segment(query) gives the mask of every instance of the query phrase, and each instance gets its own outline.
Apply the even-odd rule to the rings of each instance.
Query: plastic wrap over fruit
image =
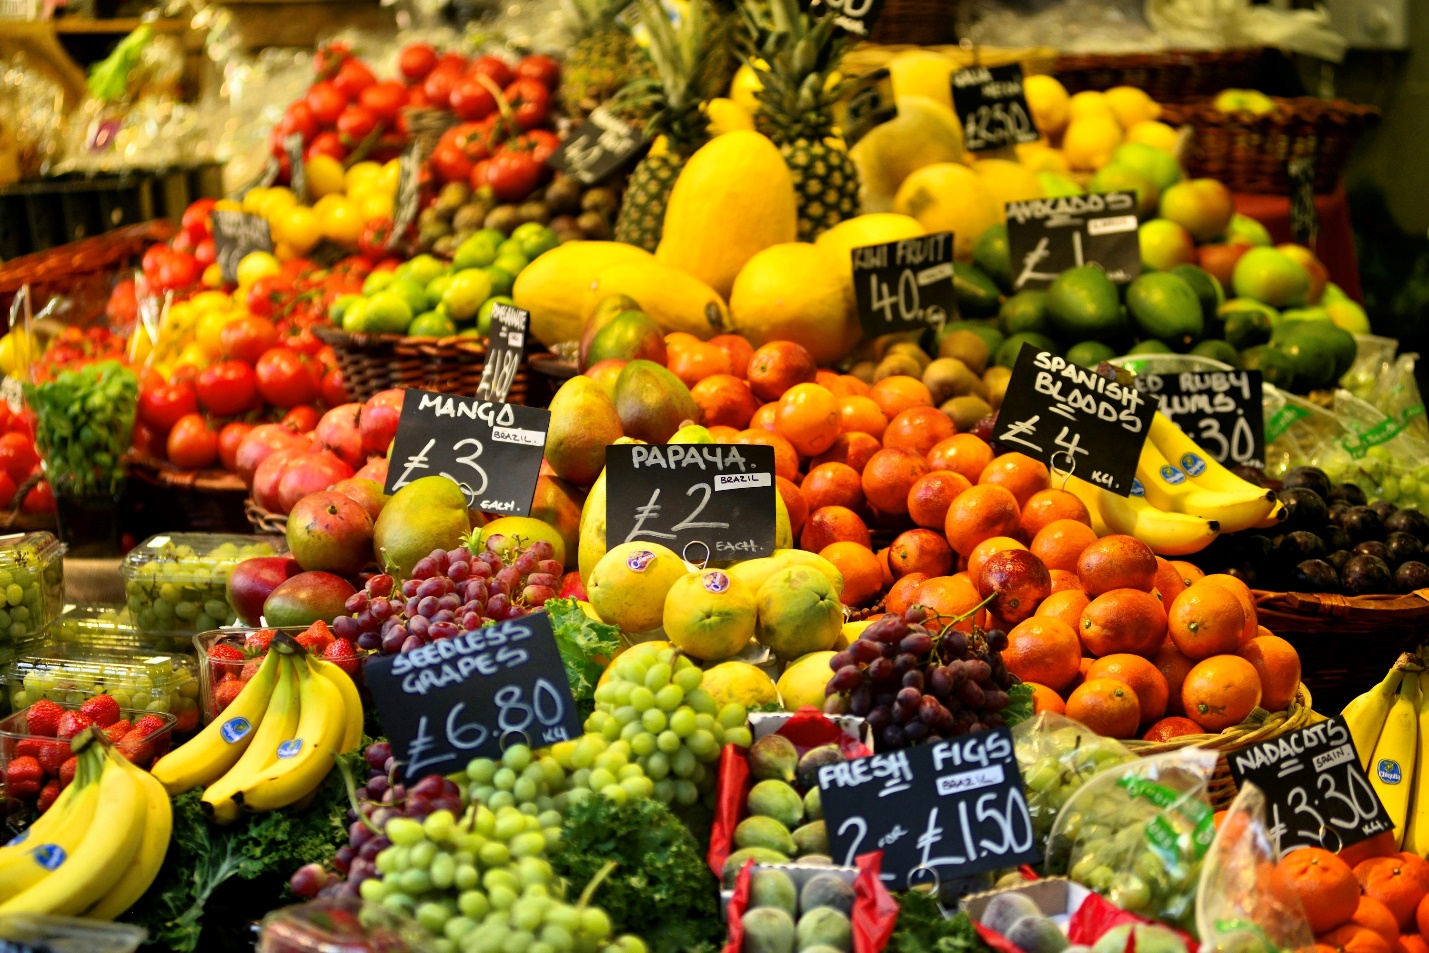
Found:
[[[1275,953],[1279,950],[1307,950],[1315,940],[1293,883],[1276,871],[1281,854],[1267,827],[1264,792],[1247,782],[1229,808],[1204,861],[1200,887],[1196,900],[1196,920],[1203,953]]]
[[[415,953],[431,949],[434,941],[430,934],[408,918],[389,908],[347,899],[322,899],[273,911],[264,917],[256,953]]]
[[[1190,930],[1194,929],[1194,902],[1203,860],[1214,836],[1213,815],[1206,792],[1219,755],[1213,750],[1192,747],[1133,761],[1103,771],[1077,789],[1057,817],[1047,844],[1046,874],[1064,874],[1102,895],[1122,909]]]
[[[1117,741],[1099,735],[1079,722],[1051,712],[1043,712],[1013,728],[1013,735],[1018,765],[1026,786],[1027,801],[1037,849],[1045,851],[1048,836],[1059,813],[1074,793],[1094,776],[1109,768],[1134,760],[1135,756]]]

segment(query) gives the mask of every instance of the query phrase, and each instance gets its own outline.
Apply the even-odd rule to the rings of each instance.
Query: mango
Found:
[[[686,574],[671,586],[665,598],[662,620],[668,640],[683,652],[700,660],[711,661],[729,658],[740,652],[753,638],[755,623],[755,594],[746,585],[722,570],[708,569]]]
[[[431,476],[418,479],[395,492],[375,522],[373,534],[373,548],[379,564],[399,577],[408,578],[415,563],[438,548],[448,550],[456,548],[470,530],[467,496],[454,480],[444,476]]]
[[[529,516],[551,527],[562,540],[564,555],[562,561],[567,571],[576,568],[578,549],[580,541],[579,526],[585,494],[582,490],[565,480],[543,474],[538,478]]]
[[[649,443],[664,443],[688,421],[699,422],[700,410],[684,383],[666,369],[650,361],[636,360],[626,364],[617,381],[614,405],[625,434]]]
[[[618,316],[628,311],[640,311],[638,302],[626,295],[615,294],[598,300],[586,317],[580,340],[578,355],[578,365],[582,371],[597,362],[588,358],[590,346],[595,334]]]
[[[372,520],[362,505],[340,492],[324,491],[305,496],[294,505],[287,522],[286,533],[290,553],[304,570],[321,570],[344,576],[356,575],[371,559]]]
[[[605,448],[623,435],[622,425],[614,403],[594,380],[583,376],[575,376],[566,381],[552,398],[550,408],[551,418],[546,440],[545,457],[557,476],[583,486],[592,484],[605,466]]]
[[[1160,216],[1183,226],[1197,243],[1208,242],[1224,234],[1235,212],[1231,191],[1216,179],[1200,178],[1176,183],[1166,190],[1160,201]]]
[[[621,313],[607,323],[592,336],[587,354],[590,365],[606,359],[616,359],[625,360],[644,359],[664,364],[667,358],[667,350],[662,329],[655,321],[640,311],[630,310]],[[625,297],[620,294],[610,297]]]
[[[1237,262],[1233,275],[1233,287],[1236,295],[1251,298],[1276,308],[1293,307],[1304,303],[1310,287],[1310,278],[1306,269],[1283,252],[1270,247],[1256,247],[1245,253]]]
[[[275,627],[296,626],[308,626],[319,620],[330,624],[337,616],[346,614],[345,601],[357,591],[346,580],[327,572],[313,571],[300,573],[279,584],[269,595],[263,604],[263,616],[267,625]]]

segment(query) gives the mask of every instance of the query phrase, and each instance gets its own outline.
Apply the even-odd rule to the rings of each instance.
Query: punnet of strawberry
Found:
[[[200,646],[200,678],[202,690],[202,715],[206,724],[234,700],[261,664],[275,635],[281,630],[293,636],[295,641],[313,655],[335,664],[356,681],[360,687],[360,652],[350,639],[337,638],[325,622],[317,621],[305,629],[290,628],[282,630],[272,628],[243,631],[219,631],[207,636]]]

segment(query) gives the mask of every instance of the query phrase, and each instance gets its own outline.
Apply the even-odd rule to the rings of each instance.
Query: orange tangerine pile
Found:
[[[1424,937],[1429,934],[1429,861],[1410,852],[1396,853],[1392,832],[1386,832],[1334,854],[1319,848],[1300,848],[1286,855],[1275,868],[1274,888],[1297,894],[1316,938],[1315,953],[1429,953]]]

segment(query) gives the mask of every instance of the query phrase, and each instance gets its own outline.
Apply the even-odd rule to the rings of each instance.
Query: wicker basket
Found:
[[[1225,810],[1235,798],[1237,789],[1229,770],[1227,756],[1249,746],[1306,727],[1318,719],[1313,711],[1310,691],[1301,683],[1289,707],[1284,712],[1270,713],[1258,708],[1246,722],[1217,734],[1186,735],[1166,742],[1131,740],[1122,742],[1129,750],[1143,757],[1194,746],[1215,750],[1219,756],[1207,793],[1214,810]]]
[[[873,26],[871,38],[875,43],[892,44],[933,44],[955,43],[957,39],[955,16],[956,5],[943,0],[887,0]]]
[[[424,107],[407,107],[402,110],[402,115],[406,123],[407,131],[411,141],[419,147],[419,154],[424,157],[432,155],[442,135],[457,124],[457,119],[451,111]]]
[[[26,285],[30,285],[32,310],[37,311],[54,296],[63,295],[75,302],[76,307],[66,319],[67,323],[82,325],[102,315],[116,274],[128,268],[153,243],[165,241],[175,233],[176,227],[165,219],[130,226],[11,260],[0,266],[0,314],[7,316],[16,293]]]
[[[195,532],[248,533],[249,524],[242,508],[247,489],[238,475],[222,470],[186,471],[146,456],[134,454],[128,460],[129,494],[136,513],[143,518],[147,512],[146,530],[151,523],[154,532],[178,529]]]
[[[257,535],[286,536],[287,516],[264,509],[249,495],[243,502],[244,512],[254,533]]]
[[[1092,90],[1104,90],[1119,86],[1133,86],[1143,90],[1159,103],[1183,103],[1197,98],[1213,96],[1222,89],[1247,87],[1251,84],[1263,52],[1263,47],[1219,50],[1174,50],[1117,54],[1064,54],[1058,56],[1052,71],[1070,93]]]
[[[1289,168],[1293,159],[1308,158],[1314,161],[1314,189],[1317,194],[1328,194],[1337,187],[1356,139],[1379,112],[1375,107],[1315,98],[1274,99],[1274,110],[1261,116],[1246,112],[1226,113],[1212,107],[1209,100],[1166,106],[1161,120],[1173,125],[1188,125],[1194,128],[1194,140],[1184,159],[1189,176],[1215,178],[1237,192],[1285,195],[1291,191]]]
[[[333,347],[349,394],[354,401],[365,401],[378,392],[393,388],[416,388],[468,397],[475,396],[482,374],[486,352],[485,338],[456,336],[444,338],[413,337],[391,334],[350,333],[332,326],[313,325],[314,334],[324,343]],[[539,375],[531,375],[528,362],[523,361],[518,369],[507,398],[508,403],[542,407],[549,401],[550,389]]]

